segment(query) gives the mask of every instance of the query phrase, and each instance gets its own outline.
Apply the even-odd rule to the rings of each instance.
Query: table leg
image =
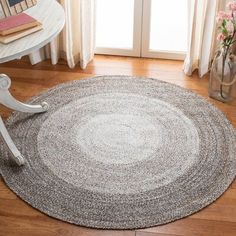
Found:
[[[1,117],[0,115],[0,133],[3,139],[7,145],[11,153],[14,160],[19,166],[24,164],[24,159],[23,157],[15,145],[10,136],[5,126]]]
[[[1,74],[0,75],[0,103],[9,108],[17,111],[31,113],[41,113],[46,111],[49,109],[49,105],[45,102],[44,102],[40,105],[30,105],[22,103],[18,101],[10,94],[9,89],[11,84],[11,80],[10,79],[7,75]],[[15,161],[18,165],[23,165],[24,163],[24,159],[23,157],[15,145],[7,131],[7,130],[2,120],[1,115],[0,118],[0,134],[2,135],[3,139],[7,145],[12,154]]]

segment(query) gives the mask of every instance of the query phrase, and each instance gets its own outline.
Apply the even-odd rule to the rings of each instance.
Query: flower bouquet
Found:
[[[216,53],[215,57],[213,61],[211,70],[209,88],[209,96],[220,101],[225,102],[232,100],[233,96],[233,85],[235,84],[236,80],[235,76],[236,72],[236,58],[233,52],[233,48],[236,41],[235,39],[236,29],[236,1],[231,1],[233,2],[229,2],[227,6],[228,12],[222,11],[218,13],[216,18],[219,32],[217,36],[217,40],[219,41],[219,49]]]

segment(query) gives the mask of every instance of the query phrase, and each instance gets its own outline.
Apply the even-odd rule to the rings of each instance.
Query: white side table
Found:
[[[7,45],[0,44],[0,63],[6,62],[12,60],[20,58],[25,55],[27,55],[39,49],[47,44],[53,40],[61,31],[63,27],[65,22],[65,18],[64,11],[61,5],[55,0],[38,0],[38,4],[35,6],[25,11],[28,14],[32,16],[36,19],[43,24],[43,30],[18,40]],[[49,105],[43,101],[41,105],[28,105],[20,102],[15,99],[10,93],[8,89],[10,88],[11,82],[10,78],[6,75],[0,73],[0,103],[7,107],[17,111],[31,113],[39,113],[43,112],[48,111]],[[0,134],[2,135],[3,139],[9,148],[15,161],[19,165],[24,165],[24,158],[21,154],[17,148],[9,135],[0,115]],[[0,11],[0,16],[2,14]]]

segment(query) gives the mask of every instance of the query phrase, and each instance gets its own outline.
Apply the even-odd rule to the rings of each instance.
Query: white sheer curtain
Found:
[[[65,26],[60,36],[48,45],[40,50],[29,55],[31,63],[35,64],[47,58],[51,58],[52,64],[56,64],[59,58],[64,58],[67,62],[69,67],[72,68],[79,62],[82,69],[86,68],[87,64],[91,61],[94,55],[95,27],[95,0],[57,0],[64,7],[65,11],[66,21]]]
[[[189,22],[188,49],[187,55],[184,64],[184,71],[186,75],[191,75],[194,70],[198,68],[199,76],[201,77],[209,71],[210,63],[214,54],[215,49],[216,27],[216,22],[215,18],[218,11],[225,8],[225,0],[188,0],[189,17],[188,22]]]

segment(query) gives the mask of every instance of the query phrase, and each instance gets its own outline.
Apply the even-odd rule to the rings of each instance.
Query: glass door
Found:
[[[188,29],[187,8],[188,0],[113,0],[96,0],[96,48],[95,53],[99,54],[122,55],[126,56],[147,57],[154,58],[177,59],[184,60],[187,49],[187,27]]]
[[[187,0],[171,0],[167,1],[163,0],[143,0],[143,21],[142,44],[142,57],[160,58],[173,59],[184,59],[187,49],[187,31],[188,27],[187,8]]]
[[[95,53],[106,54],[118,55],[135,56],[140,56],[141,39],[142,11],[142,0],[96,0],[96,48]]]

